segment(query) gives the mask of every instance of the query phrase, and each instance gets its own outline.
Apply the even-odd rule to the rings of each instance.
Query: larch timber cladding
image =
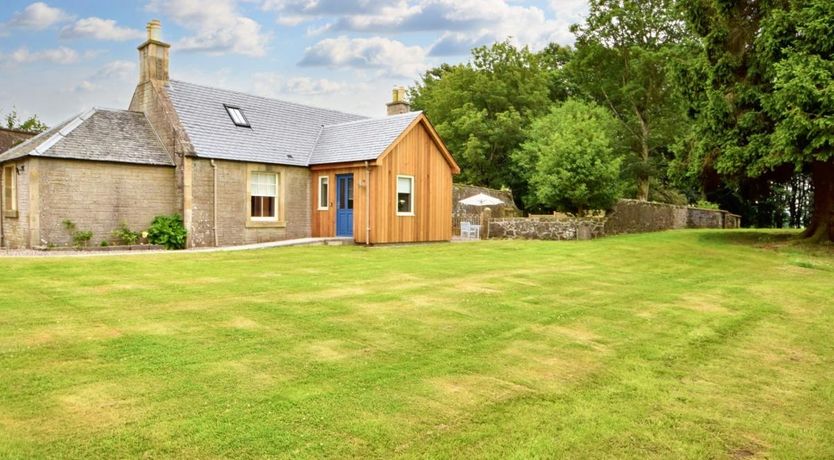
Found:
[[[371,237],[372,243],[447,241],[451,239],[452,224],[451,220],[452,212],[452,176],[450,167],[421,123],[408,133],[379,164],[373,173],[371,195],[373,201],[371,216],[372,226]],[[415,177],[414,216],[397,216],[397,175],[408,175]]]
[[[23,248],[29,246],[29,186],[30,162],[27,158],[13,163],[18,168],[24,168],[17,176],[17,201],[18,217],[9,217],[4,215],[3,221],[4,239],[4,245],[8,248]]]
[[[134,231],[146,230],[155,216],[177,213],[180,206],[176,198],[175,172],[174,167],[150,166],[75,160],[39,159],[40,215],[40,243],[32,241],[36,245],[46,243],[59,245],[71,243],[71,238],[62,223],[67,219],[74,222],[78,230],[94,232],[90,244],[97,244],[102,240],[113,241],[112,231],[124,222]]]
[[[217,168],[217,232],[219,246],[248,244],[306,237],[310,237],[310,171],[306,168],[226,161],[214,161]],[[190,231],[191,245],[197,247],[214,246],[213,228],[214,224],[214,171],[209,159],[193,159],[191,164],[192,184],[191,204],[192,214],[192,227]],[[279,189],[282,197],[278,203],[284,208],[278,212],[283,218],[283,226],[254,226],[249,222],[248,215],[249,192],[248,175],[249,171],[264,171],[280,173]]]

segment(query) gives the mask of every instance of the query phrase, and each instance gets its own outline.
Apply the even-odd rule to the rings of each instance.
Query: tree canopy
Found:
[[[500,42],[491,46],[472,49],[472,62],[459,65],[444,65],[430,70],[423,75],[421,82],[410,90],[411,103],[414,108],[425,111],[461,166],[462,172],[458,180],[465,182],[496,188],[510,187],[519,198],[524,195],[527,185],[511,161],[510,155],[525,138],[525,130],[535,118],[547,112],[550,108],[549,83],[541,57],[528,49],[515,47],[508,42]]]
[[[624,140],[632,154],[627,160],[627,171],[634,182],[636,199],[648,200],[651,182],[665,173],[665,161],[670,145],[686,130],[684,106],[679,93],[670,80],[671,63],[690,54],[695,43],[674,0],[591,0],[589,14],[585,23],[574,25],[573,30],[576,35],[576,51],[567,65],[571,80],[576,84],[579,94],[590,98],[609,109],[627,135]]]
[[[592,209],[609,209],[620,196],[621,190],[619,181],[621,158],[617,153],[617,122],[608,111],[594,104],[571,99],[559,106],[553,107],[548,114],[535,120],[527,133],[527,139],[512,156],[527,171],[530,186],[529,197],[525,202],[581,215]]]
[[[707,76],[703,94],[704,101],[694,113],[698,140],[691,154],[696,158],[690,164],[703,168],[713,168],[720,174],[745,178],[766,177],[777,182],[788,182],[795,173],[809,172],[814,191],[814,210],[806,235],[816,240],[834,240],[834,96],[834,40],[830,32],[834,27],[834,4],[828,0],[732,1],[687,0],[685,4],[690,22],[703,39]]]
[[[710,200],[741,214],[748,225],[807,225],[807,236],[817,240],[834,240],[834,33],[834,2],[827,0],[590,0],[588,18],[572,27],[577,39],[573,47],[551,44],[538,53],[503,42],[473,50],[470,62],[457,65],[444,64],[426,72],[411,92],[413,107],[426,111],[464,171],[457,180],[497,188],[510,187],[524,209],[583,209],[582,195],[590,191],[591,178],[619,169],[623,196],[678,203]],[[580,101],[589,102],[593,122],[577,116]],[[576,177],[574,196],[564,187],[566,170]],[[569,122],[588,130],[586,139],[565,127]],[[620,158],[617,168],[596,168]],[[587,151],[589,141],[602,152]],[[601,162],[579,165],[593,157]],[[611,117],[603,123],[600,110]]]

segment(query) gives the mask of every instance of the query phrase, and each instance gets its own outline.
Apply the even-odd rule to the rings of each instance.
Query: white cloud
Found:
[[[73,90],[77,92],[90,92],[94,90],[98,90],[103,86],[120,86],[131,81],[136,75],[136,64],[130,61],[121,60],[117,60],[106,64],[100,68],[94,73],[76,85]]]
[[[42,30],[61,22],[69,20],[73,17],[61,9],[52,7],[42,2],[37,2],[29,5],[23,10],[13,14],[10,20],[0,25],[0,33],[10,29],[19,29]]]
[[[95,17],[89,17],[78,20],[74,23],[63,28],[60,34],[60,38],[92,38],[100,40],[111,40],[115,41],[136,40],[142,39],[145,35],[143,31],[136,29],[127,28],[118,26],[115,20]]]
[[[299,65],[304,66],[324,66],[336,68],[379,69],[382,73],[393,76],[415,77],[427,67],[425,50],[418,46],[407,46],[401,42],[382,37],[360,38],[349,38],[344,35],[337,38],[323,40],[306,49],[304,56]]]
[[[403,2],[403,0],[263,0],[262,9],[269,11],[276,11],[283,16],[292,17],[303,17],[310,18],[324,16],[343,15],[372,14],[378,12],[382,7]]]
[[[18,64],[22,64],[40,61],[44,61],[59,64],[71,64],[80,61],[81,57],[78,52],[70,48],[62,47],[52,49],[48,49],[32,52],[27,48],[23,47],[16,50],[8,54],[0,55],[0,60],[4,60],[10,62]]]
[[[473,46],[511,38],[514,43],[539,49],[551,42],[570,43],[573,38],[568,30],[575,11],[585,3],[574,0],[569,0],[555,18],[550,17],[541,9],[534,6],[513,5],[504,0],[420,0],[385,9],[380,15],[352,16],[342,18],[332,25],[334,30],[340,30],[405,32],[414,31],[444,31],[444,35],[432,48],[430,55],[464,54]]]
[[[587,8],[587,0],[551,0],[549,12],[535,6],[522,5],[508,0],[390,0],[379,2],[348,1],[338,2],[315,0],[268,0],[263,7],[279,12],[278,22],[296,25],[306,20],[325,19],[325,24],[316,23],[307,30],[307,35],[317,35],[329,32],[362,32],[390,34],[412,32],[440,32],[441,36],[430,51],[431,55],[452,55],[467,54],[472,47],[512,38],[513,43],[539,49],[551,42],[566,44],[573,42],[573,36],[569,30],[570,24],[580,21]]]
[[[587,14],[589,6],[588,0],[551,0],[550,5],[556,16],[572,22],[578,22],[584,19]]]
[[[317,79],[304,76],[285,76],[280,74],[267,72],[253,74],[253,88],[255,93],[267,97],[279,98],[286,95],[300,96],[306,96],[332,94],[345,92],[349,88],[348,84],[325,79]]]
[[[261,25],[256,21],[240,14],[234,0],[151,0],[148,10],[163,13],[195,34],[182,39],[177,45],[178,49],[189,51],[199,51],[218,54],[230,52],[249,56],[258,57],[266,55],[266,48],[271,36],[261,30]]]
[[[105,65],[98,70],[94,76],[95,79],[106,79],[115,78],[121,80],[126,80],[138,76],[136,72],[137,65],[133,61],[120,60],[116,60]]]
[[[324,25],[320,21],[308,28],[307,35],[318,35],[329,32],[361,32],[383,34],[414,32],[440,32],[441,36],[431,48],[429,54],[434,56],[466,55],[472,47],[508,39],[518,45],[527,45],[539,50],[551,42],[566,44],[572,43],[574,38],[570,31],[570,25],[581,20],[588,8],[588,0],[551,0],[549,13],[535,6],[522,5],[510,0],[388,0],[373,2],[354,0],[338,2],[334,0],[266,0],[263,5],[264,9],[278,12],[278,22],[287,25],[295,25],[308,21],[325,19]]]

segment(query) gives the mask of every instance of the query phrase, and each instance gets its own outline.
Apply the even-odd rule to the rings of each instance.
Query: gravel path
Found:
[[[264,243],[236,246],[188,249],[177,251],[153,250],[113,251],[44,251],[25,249],[16,250],[0,249],[0,258],[5,257],[92,257],[115,256],[126,256],[156,254],[170,254],[224,252],[240,251],[280,247],[332,244],[353,244],[353,240],[344,238],[303,238],[298,239]]]

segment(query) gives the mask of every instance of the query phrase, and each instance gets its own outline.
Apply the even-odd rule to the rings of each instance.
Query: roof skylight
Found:
[[[240,108],[226,105],[225,107],[230,117],[235,125],[241,127],[251,127],[251,126]]]

